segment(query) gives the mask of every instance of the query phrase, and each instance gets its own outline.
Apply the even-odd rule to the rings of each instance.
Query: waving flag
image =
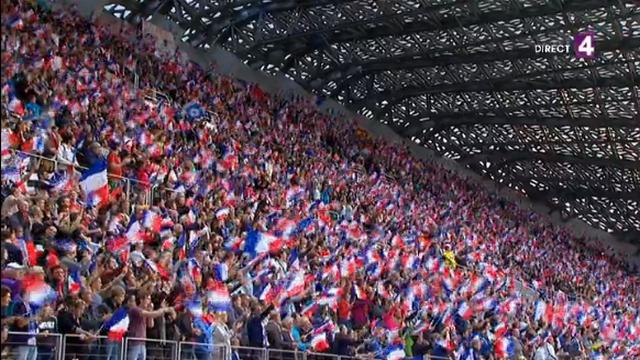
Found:
[[[473,295],[477,294],[485,290],[490,284],[489,280],[488,279],[474,274],[472,278],[469,291]]]
[[[207,292],[207,302],[209,311],[216,312],[223,312],[229,310],[231,305],[231,301],[229,293],[227,288],[223,284],[219,284]]]
[[[148,229],[149,229],[154,232],[159,232],[162,226],[163,220],[161,216],[154,211],[152,210],[147,210],[144,212],[143,219],[143,226]]]
[[[26,239],[22,237],[18,239],[20,249],[27,264],[31,266],[36,265],[38,257],[38,253],[32,239]]]
[[[285,290],[288,297],[294,297],[299,295],[303,292],[306,287],[305,277],[304,272],[298,271],[290,280],[287,285]]]
[[[68,284],[69,292],[73,294],[78,294],[80,291],[82,286],[79,272],[77,270],[70,273],[68,279]]]
[[[161,266],[150,259],[146,259],[145,258],[144,263],[152,272],[156,273],[162,277],[163,279],[167,280],[171,278],[170,274]]]
[[[9,23],[9,28],[18,30],[22,30],[24,27],[24,23],[21,17],[20,16],[16,16],[10,20]]]
[[[534,319],[536,321],[542,320],[550,324],[553,317],[553,307],[551,304],[547,304],[542,300],[538,299],[535,304]]]
[[[304,196],[304,190],[302,187],[298,186],[294,186],[290,188],[286,191],[285,199],[286,198],[287,207],[289,207],[299,200]]]
[[[107,170],[107,164],[105,160],[99,161],[90,168],[84,172],[82,174],[80,181],[80,186],[86,195],[87,199],[87,206],[92,207],[96,206],[101,207],[107,204],[109,197]]]
[[[39,279],[33,278],[35,279],[25,279],[23,282],[24,291],[25,295],[25,300],[31,305],[36,307],[40,307],[47,303],[47,302],[55,300],[56,296],[56,292],[49,285],[43,281]]]
[[[397,360],[404,359],[406,356],[405,352],[402,346],[400,345],[396,345],[388,347],[384,350],[386,360]]]
[[[325,351],[329,349],[329,343],[327,339],[326,333],[322,332],[324,333],[317,334],[312,338],[311,343],[311,348],[316,352],[321,352]]]
[[[461,318],[465,320],[469,320],[473,315],[473,313],[472,308],[466,303],[468,302],[462,302],[458,308],[457,313]]]
[[[260,254],[271,252],[277,252],[283,247],[284,243],[281,239],[273,235],[256,231],[249,232],[245,241],[244,251],[254,257]]]
[[[144,231],[138,221],[135,221],[130,225],[125,234],[126,240],[127,238],[128,243],[133,244],[140,243],[144,242]]]
[[[512,358],[515,354],[515,347],[513,341],[505,337],[497,339],[494,346],[494,350],[495,354],[498,359],[503,359]]]
[[[123,338],[128,329],[130,320],[128,314],[127,308],[120,308],[114,312],[110,319],[104,324],[104,328],[108,331],[108,338],[113,341],[122,341]]]
[[[203,316],[203,313],[202,304],[198,299],[194,300],[188,301],[185,307],[194,317],[194,318],[198,318]]]
[[[183,111],[186,118],[191,121],[200,119],[202,118],[206,115],[205,111],[201,105],[197,102],[193,101],[189,103],[183,108]]]
[[[71,174],[70,176],[70,171],[65,171],[61,172],[55,173],[53,177],[50,182],[51,190],[58,193],[68,191],[73,187],[73,180]]]

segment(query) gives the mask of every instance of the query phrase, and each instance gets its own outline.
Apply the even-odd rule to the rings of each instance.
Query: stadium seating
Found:
[[[316,111],[313,99],[272,97],[253,84],[206,72],[194,63],[155,57],[153,46],[127,40],[128,34],[110,32],[106,27],[86,21],[72,11],[52,11],[26,1],[2,1],[2,326],[8,328],[13,346],[3,345],[3,350],[27,360],[47,351],[47,343],[33,340],[37,331],[82,335],[84,340],[67,344],[66,353],[85,359],[100,355],[116,359],[123,337],[184,341],[205,344],[191,349],[197,359],[211,358],[215,346],[267,347],[352,356],[395,359],[431,355],[459,359],[580,358],[628,359],[640,356],[640,281],[616,260],[533,214],[496,197],[444,168],[414,159],[405,148],[369,137],[349,119],[334,118]],[[143,344],[130,343],[129,355],[146,352]],[[134,72],[140,76],[138,89],[131,78]],[[227,357],[243,357],[234,350]]]

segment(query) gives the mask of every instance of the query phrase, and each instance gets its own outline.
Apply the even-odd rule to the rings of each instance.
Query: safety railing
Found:
[[[149,360],[163,360],[186,359],[190,358],[179,356],[179,349],[178,342],[169,340],[164,340],[144,338],[127,337],[124,341],[124,351],[123,360],[128,359],[136,360],[140,359]],[[200,345],[207,346],[207,344],[202,344]],[[200,359],[198,356],[196,359]]]
[[[131,205],[135,202],[145,205],[151,205],[153,200],[153,187],[149,184],[130,178],[124,177],[110,173],[108,173],[109,180],[117,182],[122,182],[124,187],[124,193],[129,204]],[[21,156],[30,158],[32,162],[29,165],[38,170],[45,161],[53,164],[52,170],[56,172],[62,169],[71,166],[78,171],[86,170],[87,168],[79,165],[70,163],[67,161],[47,157],[37,154],[13,149],[9,149],[13,156]],[[133,202],[131,200],[132,193],[140,194],[139,190],[143,190],[140,197]],[[11,163],[11,159],[6,162]]]
[[[122,342],[113,341],[104,336],[94,336],[88,337],[84,335],[74,334],[68,334],[63,336],[63,342],[61,360],[85,359],[90,358],[110,360],[118,360],[123,359],[123,351]]]
[[[120,341],[113,341],[104,336],[93,336],[89,337],[75,334],[34,334],[15,332],[9,332],[7,341],[3,343],[3,350],[2,359],[27,358],[25,355],[40,359],[53,360],[95,359],[106,360],[136,360],[140,359],[149,360],[230,360],[234,359],[245,360],[374,360],[374,354],[360,354],[353,356],[342,356],[334,354],[305,351],[239,346],[228,346],[221,344],[208,344],[193,342],[182,342],[143,338],[126,338]],[[422,359],[447,360],[448,358],[426,355]]]
[[[304,353],[297,350],[291,350],[277,349],[267,348],[267,360],[303,360]]]
[[[3,341],[3,351],[1,355],[1,359],[34,359],[59,360],[63,359],[63,335],[54,333],[53,334],[45,333],[33,334],[25,332],[9,332],[6,341]]]
[[[177,359],[196,359],[219,360],[224,360],[231,359],[231,351],[227,346],[220,344],[206,344],[194,342],[187,342],[183,341],[177,343]]]

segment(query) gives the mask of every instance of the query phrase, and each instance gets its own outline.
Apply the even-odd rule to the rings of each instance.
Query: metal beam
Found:
[[[382,91],[350,104],[352,108],[358,109],[364,106],[371,106],[383,100],[400,99],[419,96],[423,94],[477,92],[500,91],[526,91],[560,89],[584,89],[598,87],[626,87],[640,85],[640,78],[631,79],[626,77],[600,78],[595,81],[588,79],[569,79],[561,82],[548,79],[515,79],[510,75],[496,79],[450,84],[442,84],[431,86],[415,86],[409,87],[399,90],[388,90]],[[538,73],[532,73],[523,75],[528,77],[541,76],[550,71],[546,70]],[[571,71],[571,69],[561,69],[561,71]],[[586,66],[577,69],[586,69]]]
[[[549,190],[542,191],[526,183],[522,183],[528,185],[526,190],[528,195],[531,191],[533,196],[541,196],[547,199],[554,197],[562,199],[565,201],[571,201],[579,199],[589,198],[593,196],[615,200],[615,199],[626,200],[640,200],[640,192],[622,192],[590,188],[592,189],[576,188],[565,188],[558,186],[549,186]],[[504,182],[513,182],[505,177]],[[514,184],[518,186],[522,184]]]
[[[613,127],[624,127],[633,128],[637,127],[640,122],[640,115],[633,118],[606,118],[586,118],[554,117],[538,117],[534,116],[518,117],[502,115],[492,116],[470,115],[461,114],[457,116],[455,113],[442,116],[437,114],[426,121],[420,121],[410,122],[410,125],[403,128],[398,129],[400,135],[408,137],[417,136],[424,130],[429,130],[430,133],[436,133],[453,126],[478,125],[538,125],[548,127],[560,127],[564,126],[598,128]]]
[[[586,165],[592,165],[604,167],[612,167],[635,170],[639,168],[640,164],[636,161],[619,159],[599,158],[594,158],[547,153],[525,152],[521,152],[513,151],[509,152],[499,151],[491,151],[478,154],[472,154],[464,156],[457,161],[465,165],[475,163],[482,161],[488,161],[499,167],[511,163],[519,161],[526,161],[539,160],[547,162],[565,162]]]
[[[298,57],[308,53],[317,48],[317,44],[313,44],[309,39],[320,34],[324,34],[329,44],[346,42],[356,40],[365,40],[394,35],[404,35],[422,32],[431,32],[475,25],[481,25],[499,22],[507,22],[511,20],[555,15],[561,10],[555,5],[550,3],[540,6],[523,8],[517,11],[510,10],[491,11],[463,18],[453,15],[447,16],[437,22],[425,20],[405,23],[400,28],[392,22],[384,21],[378,26],[371,28],[364,26],[372,23],[372,19],[361,20],[362,24],[355,24],[351,22],[342,23],[334,27],[272,38],[254,45],[247,50],[241,53],[241,58],[248,53],[253,53],[268,44],[274,44],[272,51],[279,49]],[[617,0],[567,0],[562,10],[576,12],[597,9],[617,4]],[[433,10],[445,7],[452,7],[452,4],[433,6]],[[362,25],[361,31],[356,31],[355,26]]]
[[[348,80],[354,81],[369,74],[386,71],[403,70],[411,70],[423,68],[461,64],[478,64],[489,63],[498,61],[534,58],[566,57],[568,54],[536,53],[532,48],[500,52],[481,52],[469,54],[459,54],[433,55],[433,51],[379,58],[362,63],[347,63],[332,67],[319,73],[315,73],[308,78],[307,84],[317,78],[323,79],[334,73],[344,73],[351,69],[358,69],[357,74]],[[627,38],[597,42],[595,46],[599,52],[640,48],[640,37]]]
[[[261,14],[274,14],[289,11],[300,8],[302,9],[327,5],[344,3],[354,1],[352,0],[289,0],[266,3],[253,0],[255,1],[243,1],[244,6],[238,10],[235,9],[239,6],[237,2],[232,2],[212,10],[207,13],[213,14],[220,12],[225,16],[221,16],[219,21],[213,22],[205,27],[202,27],[188,40],[193,41],[197,39],[196,45],[200,45],[206,42],[210,39],[215,36],[216,40],[209,45],[217,44],[221,44],[227,41],[231,35],[231,28],[244,26],[257,19]]]

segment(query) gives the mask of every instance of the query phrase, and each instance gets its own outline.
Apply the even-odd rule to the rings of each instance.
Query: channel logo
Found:
[[[536,54],[570,54],[572,50],[577,59],[592,59],[596,57],[595,40],[595,32],[581,32],[574,36],[572,45],[564,44],[537,44],[533,47]]]
[[[573,46],[575,54],[577,58],[586,59],[590,59],[595,58],[595,32],[583,32],[578,34],[574,37]]]

